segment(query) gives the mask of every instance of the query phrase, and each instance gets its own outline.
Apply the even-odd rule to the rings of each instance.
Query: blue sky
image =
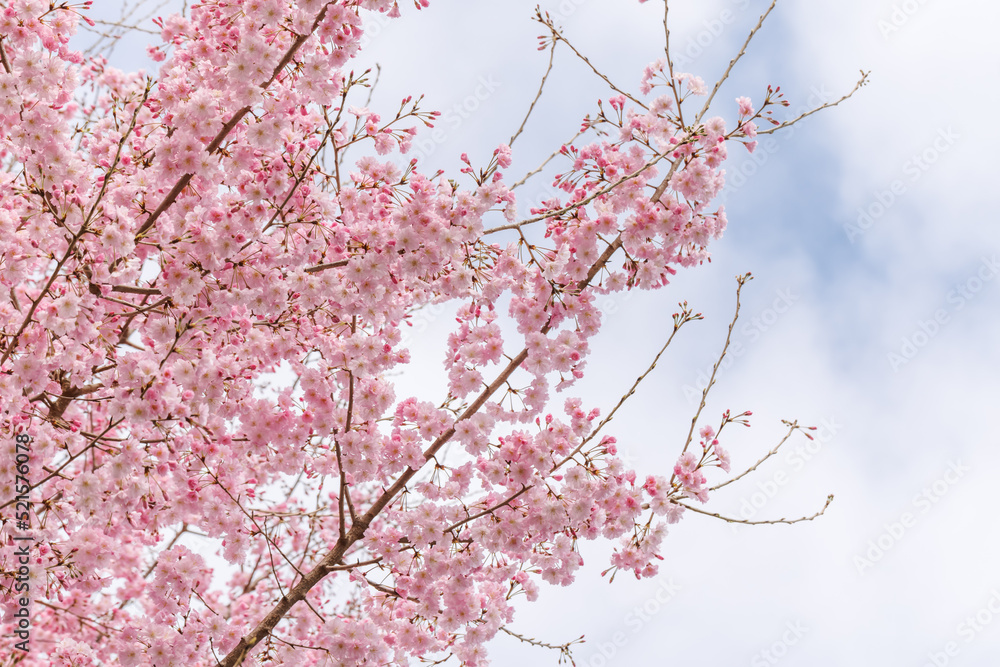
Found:
[[[733,172],[753,173],[726,198],[730,224],[709,265],[680,274],[666,291],[637,294],[621,303],[596,344],[589,377],[574,390],[605,410],[644,368],[661,343],[675,302],[687,299],[708,318],[689,329],[612,429],[641,472],[666,471],[676,455],[694,407],[683,392],[716,357],[732,310],[736,273],[753,271],[735,338],[744,345],[711,397],[707,415],[729,408],[754,410],[754,427],[736,435],[729,448],[740,463],[751,464],[778,441],[783,418],[826,427],[813,452],[786,451],[716,497],[708,509],[731,515],[753,511],[755,520],[813,514],[831,492],[837,497],[825,516],[809,524],[733,528],[714,519],[689,515],[668,537],[662,575],[679,589],[662,605],[668,586],[620,579],[610,586],[600,579],[608,548],[592,544],[585,552],[587,567],[574,588],[546,590],[541,602],[524,606],[515,628],[550,641],[565,641],[585,632],[590,640],[577,650],[578,664],[782,665],[915,664],[984,665],[1000,646],[1000,623],[969,626],[965,618],[993,619],[991,596],[1000,586],[995,520],[996,439],[987,421],[996,402],[996,280],[974,282],[981,267],[998,249],[984,181],[990,171],[980,126],[997,97],[983,79],[998,63],[985,28],[996,9],[983,3],[911,3],[894,15],[892,2],[781,2],[719,98],[719,112],[732,117],[731,99],[743,93],[759,100],[767,83],[781,85],[795,109],[817,94],[838,97],[852,87],[860,69],[872,70],[871,82],[850,101],[805,120],[754,169],[740,164],[749,157],[734,150]],[[483,154],[507,135],[532,97],[544,56],[533,50],[532,2],[474,3],[436,2],[413,23],[384,28],[370,46],[384,67],[382,92],[419,86],[447,107],[463,99],[482,73],[502,81],[496,95],[431,156],[446,167],[472,145]],[[562,22],[574,43],[619,84],[636,87],[641,67],[662,53],[658,3],[588,1],[567,12]],[[673,4],[675,45],[710,42],[689,68],[710,82],[723,69],[765,4],[721,2]],[[546,104],[515,148],[516,165],[531,165],[606,93],[584,67],[562,52]],[[496,664],[555,664],[555,658],[499,639]],[[862,209],[878,213],[877,201],[885,208],[861,233],[849,234]],[[889,353],[903,354],[905,336],[917,353],[894,368]],[[791,298],[785,313],[768,312],[782,293]],[[969,299],[954,290],[968,281]],[[913,166],[925,152],[926,169]]]
[[[1000,59],[993,33],[1000,7],[975,1],[783,0],[717,99],[718,113],[732,120],[738,94],[760,100],[768,83],[781,85],[794,110],[819,94],[838,97],[852,88],[860,69],[871,70],[871,82],[846,103],[805,120],[788,136],[778,136],[757,167],[735,146],[730,169],[748,176],[725,196],[730,226],[708,265],[681,272],[667,289],[618,299],[594,348],[588,377],[570,391],[606,411],[660,348],[677,301],[687,300],[707,318],[691,325],[610,428],[641,474],[666,472],[678,454],[694,407],[688,395],[720,349],[734,304],[735,274],[752,271],[734,339],[743,345],[711,395],[706,414],[713,422],[725,408],[754,411],[753,428],[740,430],[727,444],[737,467],[752,464],[781,438],[781,418],[825,427],[812,452],[790,448],[714,497],[707,509],[731,515],[752,511],[754,519],[803,516],[817,512],[830,492],[837,496],[825,516],[809,524],[739,527],[690,513],[667,537],[661,581],[602,580],[608,546],[585,546],[586,565],[573,588],[544,588],[541,601],[524,605],[513,628],[556,644],[586,633],[588,641],[576,650],[577,665],[802,665],[988,665],[1000,650],[1000,541],[997,519],[998,439],[990,421],[1000,396],[997,347],[1000,243],[992,183],[998,132],[990,127],[1000,95],[993,84]],[[460,152],[482,160],[517,127],[535,91],[547,55],[535,50],[534,1],[433,0],[427,11],[403,7],[405,22],[373,25],[365,62],[380,62],[384,70],[371,107],[391,108],[403,95],[426,93],[426,108],[475,107],[426,152],[427,164],[456,172]],[[636,91],[642,67],[662,54],[661,3],[630,0],[547,0],[574,44],[621,85]],[[692,55],[687,69],[714,82],[767,2],[718,0],[672,3],[673,45]],[[608,91],[562,48],[548,91],[514,151],[514,173],[530,168],[575,132],[578,122]],[[437,316],[413,345],[420,362],[401,380],[416,392],[443,385],[440,363],[448,317]],[[556,657],[501,637],[494,645],[495,664],[556,664]],[[859,210],[867,211],[872,222],[857,234]]]

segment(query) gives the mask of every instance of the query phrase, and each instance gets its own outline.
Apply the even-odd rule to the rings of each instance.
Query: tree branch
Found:
[[[340,538],[322,561],[302,578],[255,627],[253,631],[241,639],[219,664],[222,667],[235,667],[241,664],[249,652],[261,642],[300,600],[329,573],[337,569],[348,549],[363,538],[365,531],[378,516],[404,489],[420,469],[407,468],[397,479],[369,508],[364,514],[355,520],[346,535]],[[526,347],[509,362],[507,366],[461,415],[456,422],[468,419],[479,411],[494,393],[500,389],[519,366],[527,359],[528,353]],[[586,278],[578,282],[574,287],[576,294],[585,289],[621,246],[621,237],[619,236],[606,249],[591,268]],[[424,461],[429,461],[456,433],[454,424],[448,430],[437,438],[424,452]],[[540,330],[544,334],[551,330],[551,320]]]
[[[790,519],[783,518],[772,520],[763,520],[755,521],[738,519],[698,509],[685,503],[676,500],[670,501],[694,512],[722,520],[731,523],[736,523],[750,525],[789,524],[793,524],[806,521],[811,521],[824,514],[827,509],[834,499],[834,495],[830,494],[827,498],[825,503],[822,509],[813,515]]]

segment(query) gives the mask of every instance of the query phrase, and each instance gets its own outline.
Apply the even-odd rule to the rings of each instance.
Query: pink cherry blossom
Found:
[[[738,118],[704,117],[691,104],[709,91],[704,81],[657,59],[638,77],[640,98],[613,85],[572,143],[552,146],[559,171],[544,202],[521,203],[511,141],[484,155],[464,152],[454,180],[405,155],[441,116],[410,95],[383,110],[367,108],[374,75],[355,66],[372,14],[405,22],[411,10],[393,0],[206,0],[154,22],[159,34],[148,52],[159,67],[155,73],[125,72],[71,50],[70,39],[91,5],[15,0],[0,10],[0,288],[0,398],[5,436],[30,438],[32,649],[18,665],[230,666],[268,659],[277,664],[408,665],[454,657],[466,666],[488,665],[489,641],[513,624],[517,595],[533,601],[549,584],[568,585],[581,573],[580,540],[612,540],[611,568],[647,578],[658,573],[668,525],[680,521],[691,498],[704,502],[731,459],[718,442],[723,427],[692,430],[670,475],[639,476],[624,463],[629,444],[604,431],[615,411],[564,397],[585,372],[605,317],[599,300],[629,289],[663,289],[680,268],[702,264],[729,222],[716,200],[724,185],[728,143],[751,138],[779,94],[770,90],[758,112],[741,96]],[[450,307],[441,358],[448,386],[410,397],[396,377],[412,360],[406,341],[424,313]],[[16,529],[5,513],[0,554],[0,588],[13,589]],[[0,458],[0,506],[14,508],[18,466]],[[18,650],[14,622],[6,616],[0,626],[4,656]],[[566,38],[548,23],[550,45]]]

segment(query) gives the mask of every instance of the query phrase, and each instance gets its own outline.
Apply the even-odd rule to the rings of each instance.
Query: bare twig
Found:
[[[97,19],[92,19],[95,24],[115,28],[120,28],[124,32],[135,31],[153,35],[160,35],[161,31],[146,28],[133,24],[128,24],[121,22],[108,21]],[[122,36],[108,33],[96,33],[104,38],[116,38]]]
[[[801,522],[813,520],[824,514],[826,510],[833,501],[834,497],[831,493],[827,498],[825,503],[822,509],[813,515],[792,519],[783,518],[772,520],[763,520],[755,521],[738,519],[707,511],[698,509],[685,503],[674,500],[673,502],[694,512],[722,520],[731,523],[736,523],[750,525],[781,524],[793,524]]]
[[[757,135],[767,135],[788,127],[813,114],[819,111],[836,106],[853,96],[853,94],[867,83],[870,72],[861,71],[861,76],[851,91],[835,101],[826,103],[802,114],[792,120],[783,122],[766,130],[758,130]]]
[[[726,339],[720,356],[713,366],[709,381],[702,393],[702,397],[698,408],[692,419],[687,438],[682,453],[686,452],[692,441],[695,428],[701,414],[705,407],[708,395],[715,382],[715,378],[730,345],[732,333],[739,315],[741,291],[746,282],[753,277],[748,273],[737,277],[738,286],[736,296],[736,306],[734,315],[728,327]],[[671,480],[673,483],[674,475]]]
[[[554,54],[558,40],[553,40],[550,49],[548,66],[542,78],[536,95],[531,103],[527,112],[517,131],[514,133],[509,141],[508,146],[513,146],[514,142],[523,131],[535,107],[541,96],[548,77],[552,70],[554,61]]]
[[[375,64],[376,72],[375,78],[369,89],[365,104],[364,106],[367,107],[370,105],[375,89],[379,83],[381,71],[381,65],[378,63]]]
[[[742,473],[717,485],[710,488],[709,491],[714,491],[738,480],[757,469],[760,465],[771,457],[777,454],[778,451],[796,430],[801,429],[797,422],[784,422],[789,425],[789,430],[781,440],[764,456],[749,468]]]
[[[567,142],[566,142],[548,156],[538,167],[524,175],[525,176],[515,183],[510,188],[511,191],[523,185],[532,177],[540,173],[549,162],[557,156],[561,154],[563,146],[571,144],[584,133],[584,130],[580,130]]]
[[[756,34],[761,28],[767,17],[774,8],[778,0],[773,0],[766,11],[760,16],[758,21],[749,34],[737,55],[731,60],[726,70],[716,83],[695,120],[695,126],[699,123],[704,115],[708,110],[716,94],[723,84],[728,78],[738,61],[744,56],[749,45]]]
[[[682,312],[674,317],[674,327],[668,339],[661,348],[645,372],[640,375],[611,411],[587,437],[583,439],[579,445],[550,470],[550,474],[569,461],[582,450],[585,445],[596,437],[600,432],[612,419],[616,413],[635,392],[639,384],[652,372],[662,355],[666,350],[683,324],[695,319],[700,319],[700,314],[692,315],[686,303],[682,303]]]
[[[584,637],[582,636],[574,640],[558,645],[547,643],[539,640],[526,637],[509,629],[505,626],[500,626],[500,630],[507,634],[524,643],[537,647],[550,649],[560,651],[559,664],[563,664],[567,659],[572,665],[576,665],[571,653],[571,645],[584,642]]]
[[[581,60],[600,78],[614,91],[624,96],[640,107],[648,110],[647,105],[626,91],[621,89],[612,82],[609,77],[595,67],[587,57],[577,50],[551,21],[550,19],[539,16],[537,20],[550,29],[553,41],[561,41],[567,44],[567,47],[571,49],[576,56]]]

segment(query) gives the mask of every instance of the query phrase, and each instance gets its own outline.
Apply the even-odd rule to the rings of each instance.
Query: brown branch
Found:
[[[59,276],[63,266],[74,254],[76,244],[83,235],[87,229],[86,223],[84,223],[70,241],[66,251],[56,266],[44,287],[39,294],[37,298],[33,300],[28,312],[17,331],[10,340],[0,360],[0,367],[6,362],[16,347],[21,336],[31,322],[34,314],[41,303],[48,295],[50,289]]]
[[[345,536],[338,539],[331,551],[288,592],[255,627],[248,635],[244,636],[219,664],[220,667],[236,667],[241,664],[249,652],[265,638],[288,613],[295,604],[300,601],[328,574],[338,568],[348,549],[361,539],[375,518],[398,496],[417,473],[419,469],[408,468],[397,479],[370,507],[363,516],[358,517]],[[461,415],[456,422],[468,419],[479,411],[494,393],[504,386],[511,375],[528,358],[526,347],[509,362],[507,366]],[[608,247],[591,268],[587,276],[573,287],[576,294],[586,288],[622,244],[620,235]],[[424,452],[424,460],[429,461],[456,433],[453,424],[447,431],[436,439]],[[551,320],[540,330],[544,334],[551,330]]]
[[[502,507],[507,506],[514,500],[526,492],[534,486],[524,485],[521,489],[503,501],[466,518],[446,528],[443,532],[449,532],[470,522],[494,512]]]
[[[345,503],[348,509],[353,524],[357,519],[356,514],[351,498],[342,462],[342,448],[335,432],[334,437],[335,450],[339,475],[339,497],[338,501],[339,529],[341,539],[346,538],[346,526]],[[349,396],[344,433],[350,433],[351,426],[354,398],[354,377],[352,372],[348,370],[349,382],[348,390]],[[352,334],[356,331],[357,316],[352,319]]]
[[[852,90],[834,102],[829,102],[803,113],[792,120],[783,122],[778,125],[765,130],[758,131],[757,135],[768,135],[790,126],[807,117],[819,111],[836,106],[853,96],[854,93],[866,84],[870,73],[861,69],[861,77],[852,89]]]
[[[312,274],[313,273],[317,273],[328,269],[342,267],[348,265],[348,259],[332,262],[318,265],[306,268],[304,272]]]
[[[572,665],[576,664],[572,657],[571,648],[569,648],[575,644],[584,642],[584,636],[582,635],[577,639],[558,645],[551,644],[537,639],[530,638],[510,630],[505,626],[500,626],[500,630],[521,642],[536,647],[558,650],[560,654],[559,664],[562,664],[565,660],[569,660]]]
[[[89,212],[78,230],[69,241],[66,252],[53,271],[46,284],[37,297],[32,303],[28,313],[22,322],[17,332],[10,340],[0,360],[0,366],[5,363],[16,347],[20,337],[31,322],[35,311],[48,294],[64,265],[74,254],[76,245],[88,230],[89,226],[108,187],[111,177],[114,173],[120,161],[125,143],[134,131],[138,116],[151,91],[151,84],[147,79],[147,84],[142,98],[132,115],[129,127],[119,140],[114,158],[103,179],[101,187]]]
[[[791,519],[782,518],[773,520],[765,520],[755,521],[738,519],[698,509],[687,504],[676,500],[670,501],[694,512],[722,520],[731,523],[737,523],[749,525],[782,524],[794,524],[800,522],[813,520],[824,514],[827,509],[834,499],[834,495],[830,494],[827,498],[825,503],[822,509],[813,515]]]
[[[309,32],[305,34],[298,35],[275,68],[270,78],[259,86],[264,90],[267,89],[276,79],[280,73],[289,63],[297,52],[322,22],[331,3],[323,6],[313,23]],[[182,176],[160,204],[136,233],[135,238],[136,243],[142,239],[153,226],[158,218],[174,203],[180,194],[193,178],[193,174],[188,173]],[[250,105],[237,110],[205,149],[210,155],[218,151],[228,135],[251,109]]]
[[[560,209],[551,211],[514,223],[503,225],[488,229],[483,232],[484,236],[492,233],[519,228],[524,225],[558,216],[586,205],[598,197],[611,191],[627,181],[637,177],[665,157],[665,154],[661,154],[646,163],[636,171],[626,175],[605,187],[596,191],[587,197]],[[674,171],[673,166],[668,174],[667,181]],[[663,186],[665,189],[666,183],[665,179]],[[659,197],[654,197],[655,202]]]
[[[551,469],[550,473],[563,466],[582,450],[585,445],[596,437],[600,432],[613,418],[616,413],[635,392],[638,386],[655,368],[660,358],[669,346],[682,325],[694,319],[700,319],[700,315],[692,316],[685,303],[681,314],[675,316],[673,330],[668,339],[655,356],[648,369],[637,378],[627,393],[623,395],[615,406],[610,412],[598,425],[578,446]]]
[[[95,392],[104,387],[104,385],[100,383],[83,387],[74,387],[69,385],[64,379],[62,387],[62,394],[56,398],[56,402],[50,409],[48,415],[49,419],[61,418],[73,400],[79,397]]]
[[[719,358],[713,366],[712,372],[707,385],[703,391],[701,400],[698,409],[693,417],[682,453],[686,452],[693,438],[694,431],[701,413],[705,407],[708,394],[715,382],[715,378],[729,347],[732,333],[739,315],[741,291],[746,282],[753,277],[748,273],[737,277],[738,286],[736,296],[736,306],[734,315],[729,325],[725,342]],[[672,485],[676,475],[672,475],[671,483]]]
[[[553,67],[555,50],[558,41],[553,39],[550,50],[548,66],[542,78],[536,95],[534,99],[531,103],[527,112],[520,126],[512,136],[508,143],[509,147],[513,146],[514,142],[523,131],[533,111],[543,92],[544,86]]]
[[[158,288],[146,288],[134,286],[122,285],[115,285],[111,287],[111,291],[115,292],[145,295],[161,295],[162,293]]]
[[[708,110],[715,96],[723,84],[728,78],[738,61],[744,56],[749,45],[756,34],[761,28],[767,17],[774,8],[778,0],[773,0],[768,8],[759,18],[758,22],[749,34],[738,53],[730,62],[726,70],[716,83],[701,110],[697,115],[694,123],[697,125]]]
[[[318,156],[326,147],[326,143],[331,135],[333,130],[331,125],[327,130],[322,139],[320,145],[312,155],[302,172],[296,179],[283,201],[275,210],[275,212],[264,227],[261,233],[266,232],[273,225],[275,221],[282,213],[302,183],[309,174],[313,164]]]
[[[12,70],[8,59],[5,51],[3,47],[3,37],[0,37],[0,61],[4,69],[7,74],[12,74]]]
[[[771,457],[775,455],[781,447],[790,437],[795,431],[801,428],[795,421],[789,424],[789,430],[781,440],[764,456],[749,468],[742,473],[734,477],[708,489],[710,491],[714,491],[738,480],[752,472],[758,468],[763,463]]]
[[[609,77],[600,71],[592,64],[588,58],[577,50],[550,20],[541,18],[539,14],[538,21],[550,29],[552,33],[553,41],[561,41],[567,44],[567,47],[571,49],[576,56],[581,60],[600,78],[613,90],[629,99],[638,106],[648,110],[647,106],[628,92],[621,89],[612,82]]]

